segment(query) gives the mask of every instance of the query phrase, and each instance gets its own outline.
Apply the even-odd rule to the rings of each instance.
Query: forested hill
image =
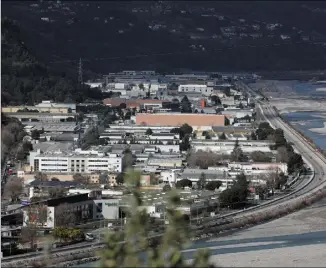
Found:
[[[207,71],[258,71],[311,70],[325,69],[326,52],[326,3],[321,1],[169,1],[15,1],[3,0],[2,5],[2,14],[19,22],[21,26],[24,40],[35,56],[43,62],[59,68],[71,68],[75,73],[79,58],[83,59],[84,68],[103,75],[111,72],[132,69],[146,69],[172,73],[185,69]]]
[[[79,87],[76,80],[68,76],[63,72],[58,72],[51,70],[43,64],[37,61],[31,54],[21,38],[20,26],[16,22],[4,17],[1,21],[1,35],[2,39],[1,56],[1,86],[2,104],[31,104],[44,100],[52,100],[60,102],[64,102],[75,101],[79,102],[88,99],[103,99],[102,92],[91,89],[87,86]]]

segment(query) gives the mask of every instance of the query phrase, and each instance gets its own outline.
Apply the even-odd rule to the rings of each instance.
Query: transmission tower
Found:
[[[81,57],[79,62],[78,69],[78,81],[79,85],[82,85],[83,83],[83,74],[82,65],[82,61]]]

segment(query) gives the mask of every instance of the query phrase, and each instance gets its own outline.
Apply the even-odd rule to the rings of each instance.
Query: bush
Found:
[[[142,203],[141,195],[134,183],[127,183],[130,187],[132,198],[130,198],[129,215],[125,228],[125,232],[122,234],[115,232],[111,232],[107,239],[106,247],[101,253],[101,267],[162,267],[166,266],[173,267],[191,267],[195,266],[202,267],[212,267],[209,263],[209,255],[207,251],[198,251],[192,264],[186,263],[181,252],[185,243],[189,238],[190,231],[183,215],[177,208],[181,203],[180,198],[176,192],[172,190],[170,191],[166,213],[167,219],[169,223],[166,227],[157,247],[150,247],[148,240],[148,233],[150,229],[151,231],[149,217],[145,209],[139,210]],[[138,172],[130,171],[127,177],[128,180],[135,181],[140,181],[140,175]],[[148,256],[146,263],[138,257],[140,253],[144,253]],[[119,243],[123,235],[125,243]]]
[[[59,227],[54,229],[52,235],[53,233],[53,236],[61,241],[79,241],[84,239],[84,234],[81,230],[77,229],[73,229],[63,228]]]

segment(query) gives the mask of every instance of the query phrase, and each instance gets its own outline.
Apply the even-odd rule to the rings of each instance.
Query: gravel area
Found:
[[[288,81],[266,80],[262,80],[255,83],[249,85],[253,88],[262,90],[269,99],[270,103],[278,109],[282,113],[286,113],[300,111],[312,111],[310,110],[319,111],[326,111],[326,100],[316,100],[308,99],[308,96],[305,97],[301,96],[295,91],[294,86],[298,81]]]
[[[326,249],[325,244],[322,248],[320,245],[311,245],[309,246],[302,246],[287,248],[282,248],[270,250],[256,250],[254,253],[250,252],[234,253],[226,255],[226,254],[211,257],[212,262],[217,262],[219,266],[226,267],[325,267],[326,259]]]
[[[310,131],[321,134],[326,135],[326,122],[324,122],[324,127],[320,128],[313,128],[309,129]]]
[[[228,245],[219,245],[218,247],[213,244],[210,245],[212,255],[210,260],[217,265],[224,267],[325,267],[326,261],[326,199],[315,205],[282,218],[238,232],[226,237],[222,237],[210,240],[211,242],[224,243],[236,243],[233,248]],[[305,243],[305,238],[307,241],[305,245],[299,245],[300,242]],[[231,248],[235,252],[229,252]],[[214,253],[217,248],[219,252]]]

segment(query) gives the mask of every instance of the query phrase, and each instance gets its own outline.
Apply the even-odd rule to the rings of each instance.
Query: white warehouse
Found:
[[[236,141],[229,141],[231,140],[226,141],[204,140],[198,140],[196,139],[192,141],[192,145],[193,150],[197,151],[199,150],[206,151],[210,151],[221,154],[229,154],[233,151],[234,147]],[[271,152],[270,146],[274,144],[273,142],[269,141],[246,141],[238,140],[239,144],[242,149],[244,153],[250,153],[254,151]]]
[[[209,96],[213,93],[213,88],[211,87],[207,87],[207,85],[191,84],[186,84],[182,85],[179,85],[178,90],[178,92],[187,93],[191,92],[191,93],[195,92],[196,93],[200,93],[204,95]]]

